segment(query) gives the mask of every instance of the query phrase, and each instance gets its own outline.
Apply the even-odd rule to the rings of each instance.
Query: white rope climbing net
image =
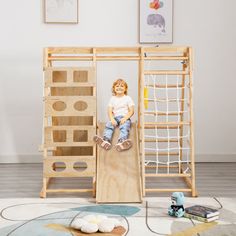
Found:
[[[189,89],[187,77],[182,82],[182,77],[177,75],[169,75],[144,75],[144,87],[145,91],[144,102],[144,117],[143,119],[144,123],[149,123],[153,124],[153,129],[144,129],[144,140],[145,166],[152,168],[153,173],[187,173],[190,160],[190,136],[189,115],[190,111],[189,104]]]

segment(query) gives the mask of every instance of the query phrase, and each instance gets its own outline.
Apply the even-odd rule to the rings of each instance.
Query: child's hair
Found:
[[[122,79],[117,79],[117,80],[113,82],[112,89],[112,94],[115,95],[116,95],[115,90],[115,86],[118,84],[124,84],[125,88],[124,94],[127,95],[128,91],[128,86],[126,82]]]

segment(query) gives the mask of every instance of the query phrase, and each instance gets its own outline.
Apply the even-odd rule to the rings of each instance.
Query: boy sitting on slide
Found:
[[[113,133],[116,127],[119,127],[120,131],[120,136],[119,134],[118,142],[115,146],[117,151],[121,151],[128,150],[132,145],[132,140],[128,139],[129,133],[131,126],[131,121],[130,119],[134,113],[134,103],[130,96],[127,95],[128,86],[126,82],[122,79],[118,79],[113,83],[112,90],[113,95],[110,99],[108,106],[108,112],[109,120],[106,124],[103,135],[103,137],[96,135],[94,136],[94,140],[98,145],[108,151],[112,147],[111,142]]]

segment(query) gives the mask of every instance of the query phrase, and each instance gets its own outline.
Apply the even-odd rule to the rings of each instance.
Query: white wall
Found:
[[[50,46],[134,46],[138,45],[138,0],[79,0],[79,25],[56,25],[44,24],[42,18],[42,1],[18,0],[3,1],[0,10],[1,19],[0,24],[1,31],[0,46],[0,162],[24,162],[41,161],[38,152],[38,146],[41,142],[42,128],[42,48]],[[236,84],[236,68],[235,64],[236,48],[236,22],[235,18],[236,0],[223,1],[217,0],[175,0],[174,5],[174,17],[173,21],[174,35],[174,45],[190,45],[195,49],[194,88],[195,133],[197,161],[235,161],[236,153],[235,136],[236,104],[235,92]],[[104,71],[98,70],[98,99],[100,118],[105,118],[102,114],[106,105],[106,101],[110,96],[110,88],[112,81],[118,76],[126,77],[130,87],[130,94],[134,97],[137,105],[137,98],[136,94],[137,84],[136,64],[132,62],[129,68],[121,62],[112,67],[105,66]]]

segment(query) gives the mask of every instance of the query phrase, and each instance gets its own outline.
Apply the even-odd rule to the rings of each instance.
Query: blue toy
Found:
[[[184,194],[181,192],[173,192],[171,196],[172,204],[168,209],[168,213],[170,216],[181,217],[183,216],[185,212],[183,204],[184,204]]]

